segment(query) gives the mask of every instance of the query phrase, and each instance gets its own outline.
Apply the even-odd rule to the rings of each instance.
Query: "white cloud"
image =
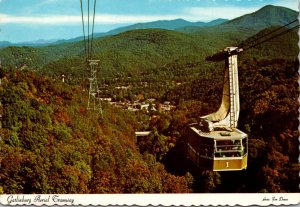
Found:
[[[254,7],[192,7],[183,9],[180,14],[168,15],[129,15],[107,14],[96,15],[95,24],[106,25],[128,24],[148,22],[160,20],[171,20],[179,18],[185,19],[189,21],[210,21],[218,18],[222,18],[231,19],[247,14],[257,11],[260,8]],[[14,23],[19,24],[35,24],[58,25],[64,25],[81,24],[81,15],[55,15],[33,16],[17,16],[5,14],[0,14],[0,24],[10,24]],[[296,9],[294,7],[298,4],[294,2],[300,0],[274,0],[274,5],[278,5]],[[52,3],[58,0],[46,0],[40,3]],[[92,22],[92,16],[89,21]]]
[[[11,23],[28,24],[66,24],[64,23],[72,24],[80,22],[80,17],[78,16],[59,16],[61,15],[55,16],[14,16],[3,14],[1,14],[0,17],[0,23],[5,24]]]
[[[81,24],[81,16],[56,15],[42,16],[15,16],[3,14],[0,14],[0,23],[3,24],[15,23],[18,24],[43,24],[60,25],[77,24]],[[95,24],[122,24],[142,22],[146,22],[160,20],[164,19],[165,20],[170,20],[178,18],[177,16],[167,15],[156,16],[146,15],[121,15],[105,14],[103,15],[96,15],[95,20]],[[92,15],[90,18],[90,22],[92,22]]]
[[[289,8],[294,10],[299,11],[299,7],[300,1],[298,0],[276,0],[276,2],[275,0],[273,4],[272,2],[272,5],[281,6]]]
[[[185,19],[189,21],[210,21],[219,18],[226,18],[230,19],[249,13],[256,11],[258,9],[252,8],[233,8],[229,7],[227,8],[223,7],[219,8],[213,7],[209,8],[195,7],[184,9],[183,13],[175,15],[129,15],[107,14],[96,15],[95,20],[95,24],[104,24],[108,25],[121,24],[128,24],[148,22],[160,20],[171,20],[180,18]],[[61,15],[27,16],[16,16],[4,14],[0,14],[0,24],[10,24],[14,23],[19,24],[37,24],[60,25],[81,24],[82,19],[80,15]],[[92,22],[92,15],[90,18],[90,22]],[[87,21],[87,19],[84,20]]]
[[[185,9],[186,16],[189,16],[188,20],[203,21],[209,21],[214,19],[221,18],[231,19],[247,14],[252,13],[258,10],[258,8],[244,7],[193,7]]]

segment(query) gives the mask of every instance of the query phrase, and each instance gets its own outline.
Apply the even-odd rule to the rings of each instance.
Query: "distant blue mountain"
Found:
[[[225,25],[229,25],[243,27],[253,27],[261,29],[273,26],[282,25],[284,25],[294,20],[298,19],[299,12],[283,7],[270,5],[266,5],[257,11],[250,14],[247,14],[229,21],[226,22],[222,24]]]
[[[113,34],[119,34],[119,33],[131,30],[143,29],[154,28],[162,29],[175,30],[182,27],[191,26],[200,27],[211,26],[223,23],[227,21],[226,19],[217,19],[210,22],[204,23],[206,22],[190,22],[183,19],[176,19],[174,20],[161,20],[152,22],[144,23],[139,23],[128,26],[115,29],[108,32],[106,34],[112,35]]]
[[[211,33],[220,32],[226,32],[234,30],[240,30],[243,28],[251,29],[256,32],[269,27],[275,26],[279,26],[284,25],[298,18],[299,12],[293,10],[288,8],[278,6],[268,5],[252,13],[241,16],[234,19],[223,22],[219,24],[214,25],[210,28],[197,27],[193,26],[187,26],[177,29],[177,31],[190,33],[197,32],[210,31]],[[295,24],[292,25],[295,26]]]
[[[53,44],[59,41],[58,39],[47,40],[39,39],[39,40],[24,42],[14,43],[7,41],[0,41],[0,48],[11,46],[34,46],[32,47],[37,46],[46,46],[52,44]]]
[[[98,33],[94,34],[94,38],[105,37],[103,36],[113,35],[132,30],[143,29],[147,29],[154,28],[172,30],[176,30],[180,28],[189,26],[192,27],[202,27],[218,25],[227,21],[226,19],[217,19],[210,22],[204,23],[206,22],[190,22],[183,19],[176,19],[174,20],[162,20],[151,22],[143,23],[139,23],[123,27],[118,28],[104,33]],[[65,39],[59,40],[40,40],[27,42],[17,43],[13,43],[5,41],[0,42],[0,48],[2,47],[13,46],[45,46],[51,44],[57,44],[69,42],[74,42],[83,40],[83,36],[79,36],[81,37],[78,37],[66,40]]]
[[[13,43],[6,41],[0,41],[0,48],[5,47],[12,46],[13,44]]]
[[[206,23],[204,22],[190,22],[183,19],[167,20],[162,20],[145,23],[139,23],[111,30],[107,32],[103,33],[98,33],[94,34],[94,38],[97,38],[112,35],[120,34],[120,33],[132,30],[156,28],[159,29],[176,30],[180,28],[189,26],[194,27],[203,27],[212,26],[224,23],[225,22],[229,20],[225,19],[222,19],[220,18]],[[67,40],[61,40],[56,42],[56,44],[58,44],[66,42],[74,42],[83,40],[83,36],[78,37]]]

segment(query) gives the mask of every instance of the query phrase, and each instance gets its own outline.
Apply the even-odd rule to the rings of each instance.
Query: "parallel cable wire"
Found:
[[[88,41],[88,59],[90,59],[90,43],[89,39],[90,35],[90,30],[89,32],[90,28],[90,11],[89,13],[90,8],[90,4],[89,0],[87,0],[88,14],[88,37],[87,35]]]
[[[96,5],[96,1],[98,0],[94,0],[94,6],[93,19],[92,32],[91,47],[91,57],[93,53],[93,45],[94,31],[94,27],[95,17]]]
[[[88,60],[92,57],[93,49],[94,30],[95,21],[96,9],[96,0],[94,0],[94,4],[93,15],[91,34],[90,31],[90,0],[87,0],[87,25],[85,25],[85,21],[83,9],[83,5],[82,0],[80,0],[81,11],[82,21],[82,26],[84,39],[84,43],[86,60]],[[87,35],[86,32],[86,26],[87,28]]]
[[[295,22],[299,20],[295,20],[291,22],[266,34],[262,36],[257,38],[249,43],[245,45],[239,44],[238,48],[243,48],[243,52],[244,51],[257,46],[273,39],[280,36],[290,32],[294,30],[295,29],[299,28],[299,24],[293,27],[271,36],[272,37],[267,37],[269,36],[272,34],[273,34],[278,31]],[[226,52],[222,51],[211,56],[206,57],[206,60],[215,61],[220,61],[226,58]],[[260,41],[258,43],[258,40],[262,40]],[[268,39],[263,39],[266,38]]]
[[[244,51],[257,46],[263,43],[275,38],[290,32],[295,29],[299,28],[299,25],[297,25],[291,28],[281,32],[282,33],[279,33],[276,35],[270,37],[262,41],[248,47],[244,49]]]
[[[84,38],[85,53],[86,58],[87,57],[87,53],[86,40],[85,27],[84,20],[83,9],[82,0],[80,0],[81,9],[82,21],[82,26]]]
[[[89,96],[87,109],[91,109],[90,106],[90,101],[92,101],[94,105],[94,110],[96,109],[95,106],[96,107],[95,103],[96,99],[99,100],[100,110],[102,118],[103,118],[101,103],[99,97],[99,93],[96,74],[96,70],[93,66],[97,65],[99,60],[92,60],[93,56],[92,54],[93,52],[93,46],[94,28],[96,9],[96,0],[94,0],[94,4],[92,24],[91,35],[90,32],[90,2],[91,1],[87,0],[87,29],[87,43],[86,40],[86,36],[85,29],[86,27],[84,22],[85,22],[83,11],[82,0],[80,0],[81,8],[82,20],[83,30],[85,49],[85,54],[86,58],[87,68],[89,68],[91,72],[91,78],[89,78],[90,81]],[[93,98],[93,100],[91,100],[91,95]],[[90,39],[91,36],[91,41]]]
[[[261,39],[265,38],[270,35],[281,30],[294,23],[298,21],[298,19],[296,19],[292,21],[272,31],[268,33],[261,36],[259,36],[250,42],[245,45],[241,44],[237,47],[246,47],[252,44],[256,44],[258,40],[259,41]]]

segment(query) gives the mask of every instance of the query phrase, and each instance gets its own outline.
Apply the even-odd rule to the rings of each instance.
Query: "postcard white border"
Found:
[[[38,206],[45,205],[49,206],[56,205],[60,206],[65,205],[70,205],[72,206],[81,205],[85,206],[90,205],[100,205],[104,206],[113,205],[125,205],[146,206],[150,205],[157,206],[172,206],[170,205],[179,206],[181,205],[186,206],[201,206],[199,205],[210,206],[226,205],[235,206],[233,205],[248,206],[252,205],[267,206],[272,205],[276,206],[299,205],[300,203],[300,193],[280,193],[276,194],[272,193],[256,194],[245,193],[233,194],[227,194],[222,193],[218,194],[75,194],[77,195],[68,194],[8,194],[0,196],[0,204],[10,206],[19,205],[34,205]]]
[[[149,206],[147,205],[160,206],[223,206],[227,205],[232,206],[251,206],[255,205],[262,206],[300,206],[300,193],[262,193],[264,194],[256,193],[233,193],[227,194],[223,193],[215,194],[200,194],[194,193],[196,194],[6,194],[0,195],[0,205],[11,206],[19,205],[26,206],[33,205],[40,206],[44,205],[49,206],[57,205],[55,206],[79,206],[98,205],[105,206],[120,205]],[[300,49],[300,40],[299,38],[298,45]],[[299,5],[298,10],[300,7],[300,1],[297,0]],[[300,52],[298,57],[300,62]],[[300,38],[300,31],[298,31],[299,36]],[[298,99],[300,102],[300,94]],[[300,16],[298,18],[300,22]],[[298,81],[300,85],[300,79]],[[299,156],[299,162],[300,160],[300,154]],[[300,74],[300,67],[299,72]]]

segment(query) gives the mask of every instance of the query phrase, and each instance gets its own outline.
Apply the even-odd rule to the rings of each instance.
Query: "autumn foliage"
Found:
[[[137,193],[190,192],[189,184],[184,176],[176,176],[169,174],[161,163],[157,162],[153,155],[141,155],[136,147],[134,133],[137,123],[134,115],[108,105],[104,105],[104,118],[102,119],[98,112],[84,110],[87,96],[80,87],[71,87],[65,84],[31,72],[17,71],[6,71],[0,87],[1,112],[2,114],[0,134],[1,138],[1,158],[0,185],[2,193]]]

